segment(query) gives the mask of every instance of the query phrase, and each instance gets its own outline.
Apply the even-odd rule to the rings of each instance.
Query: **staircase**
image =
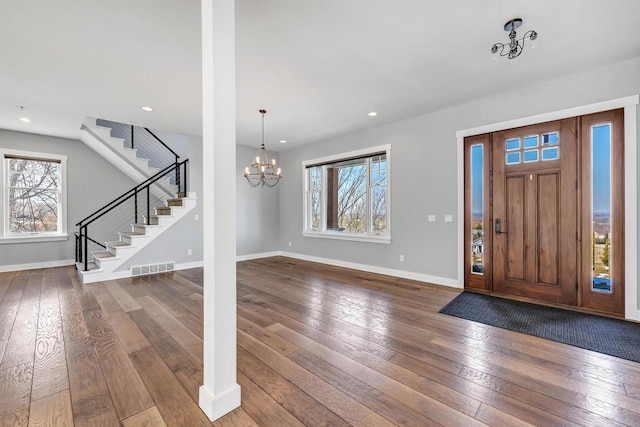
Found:
[[[154,153],[158,158],[154,159],[154,163],[163,167],[171,163],[177,163],[179,156],[155,136],[152,132],[145,128],[131,126],[130,134],[125,138],[112,136],[114,129],[110,127],[98,125],[98,119],[86,117],[81,127],[82,132],[81,139],[84,143],[128,176],[135,182],[142,182],[159,172],[161,168],[150,165],[151,159],[142,156],[140,149],[135,147],[133,135],[138,135],[137,140],[150,141],[149,135],[158,140],[157,149],[148,149],[149,142],[144,145],[146,155],[153,157]],[[171,177],[167,176],[161,181],[157,183],[157,191],[163,192],[156,195],[160,198],[175,196],[178,191],[177,186],[171,183]],[[114,125],[129,126],[114,123]],[[122,135],[122,129],[117,133]]]
[[[97,124],[106,122],[87,117],[82,126],[83,134],[82,141],[139,184],[77,223],[76,242],[76,265],[83,283],[89,283],[131,276],[132,266],[125,265],[129,260],[181,219],[197,205],[195,193],[187,193],[187,171],[188,159],[180,162],[177,154],[148,129],[113,123],[114,129]],[[173,270],[173,263],[162,263],[159,271]],[[115,133],[126,137],[111,136]],[[143,158],[141,154],[147,155],[152,158]]]
[[[195,194],[190,192],[187,198],[181,193],[179,198],[167,199],[164,206],[154,207],[154,214],[148,218],[148,223],[137,223],[131,224],[129,230],[123,230],[117,233],[117,240],[104,242],[104,249],[91,251],[86,261],[86,272],[84,262],[77,261],[76,265],[84,284],[131,276],[129,269],[117,272],[117,269],[178,221],[182,218],[196,206]],[[80,237],[77,233],[77,244]],[[93,243],[101,245],[98,241]]]

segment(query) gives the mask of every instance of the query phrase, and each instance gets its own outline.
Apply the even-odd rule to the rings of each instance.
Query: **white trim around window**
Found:
[[[68,239],[67,228],[67,164],[68,156],[64,155],[26,151],[0,148],[0,199],[2,202],[2,209],[0,209],[0,244],[24,243],[58,241],[63,241]],[[59,223],[58,230],[54,232],[14,233],[10,233],[8,228],[9,208],[8,193],[7,189],[8,181],[7,158],[12,157],[34,159],[59,162],[60,166],[60,181],[59,208],[58,212],[59,218]]]
[[[359,150],[308,160],[302,162],[303,186],[303,229],[302,233],[304,237],[355,241],[386,244],[391,244],[391,143]],[[367,202],[366,200],[367,232],[352,233],[341,231],[335,231],[327,229],[327,177],[326,168],[322,167],[321,182],[321,188],[319,192],[320,202],[320,226],[314,229],[311,223],[311,205],[309,167],[314,166],[324,166],[342,161],[346,161],[352,159],[366,159],[367,168],[366,175],[367,182],[366,186]],[[372,188],[379,188],[379,186],[373,185],[371,175],[372,164],[371,157],[383,153],[386,157],[386,177],[385,194],[386,232],[382,234],[373,232],[371,227],[373,219],[371,201]]]

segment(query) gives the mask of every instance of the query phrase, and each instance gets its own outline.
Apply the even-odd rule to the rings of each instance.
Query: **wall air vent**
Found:
[[[171,271],[173,271],[175,267],[175,262],[164,262],[166,263],[151,264],[147,265],[135,266],[130,267],[131,275],[132,277],[139,276],[161,273]]]

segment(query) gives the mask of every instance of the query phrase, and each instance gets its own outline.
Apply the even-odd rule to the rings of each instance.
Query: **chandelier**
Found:
[[[514,18],[505,23],[504,30],[509,32],[509,44],[496,43],[492,46],[491,51],[495,56],[496,61],[501,57],[505,56],[512,60],[518,57],[524,49],[524,44],[526,39],[530,39],[532,42],[536,40],[538,35],[536,31],[532,30],[527,31],[521,39],[516,39],[517,35],[515,30],[522,24],[522,19],[518,18]]]
[[[256,156],[252,161],[251,165],[246,167],[244,175],[251,187],[255,187],[259,185],[263,186],[274,187],[279,181],[282,178],[281,169],[276,167],[276,160],[274,157],[270,162],[267,156],[264,141],[264,116],[267,111],[263,109],[259,110],[262,116],[262,142]]]

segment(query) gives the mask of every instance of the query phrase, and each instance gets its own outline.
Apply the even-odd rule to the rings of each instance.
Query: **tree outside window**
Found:
[[[336,233],[373,235],[386,235],[388,231],[388,208],[387,204],[388,182],[388,165],[386,152],[318,165],[308,166],[306,170],[307,190],[307,209],[306,228],[311,231]]]
[[[6,161],[7,169],[7,185],[6,189],[8,206],[8,224],[7,231],[12,234],[29,233],[48,233],[60,231],[60,221],[61,167],[60,162],[56,161],[8,157]]]

